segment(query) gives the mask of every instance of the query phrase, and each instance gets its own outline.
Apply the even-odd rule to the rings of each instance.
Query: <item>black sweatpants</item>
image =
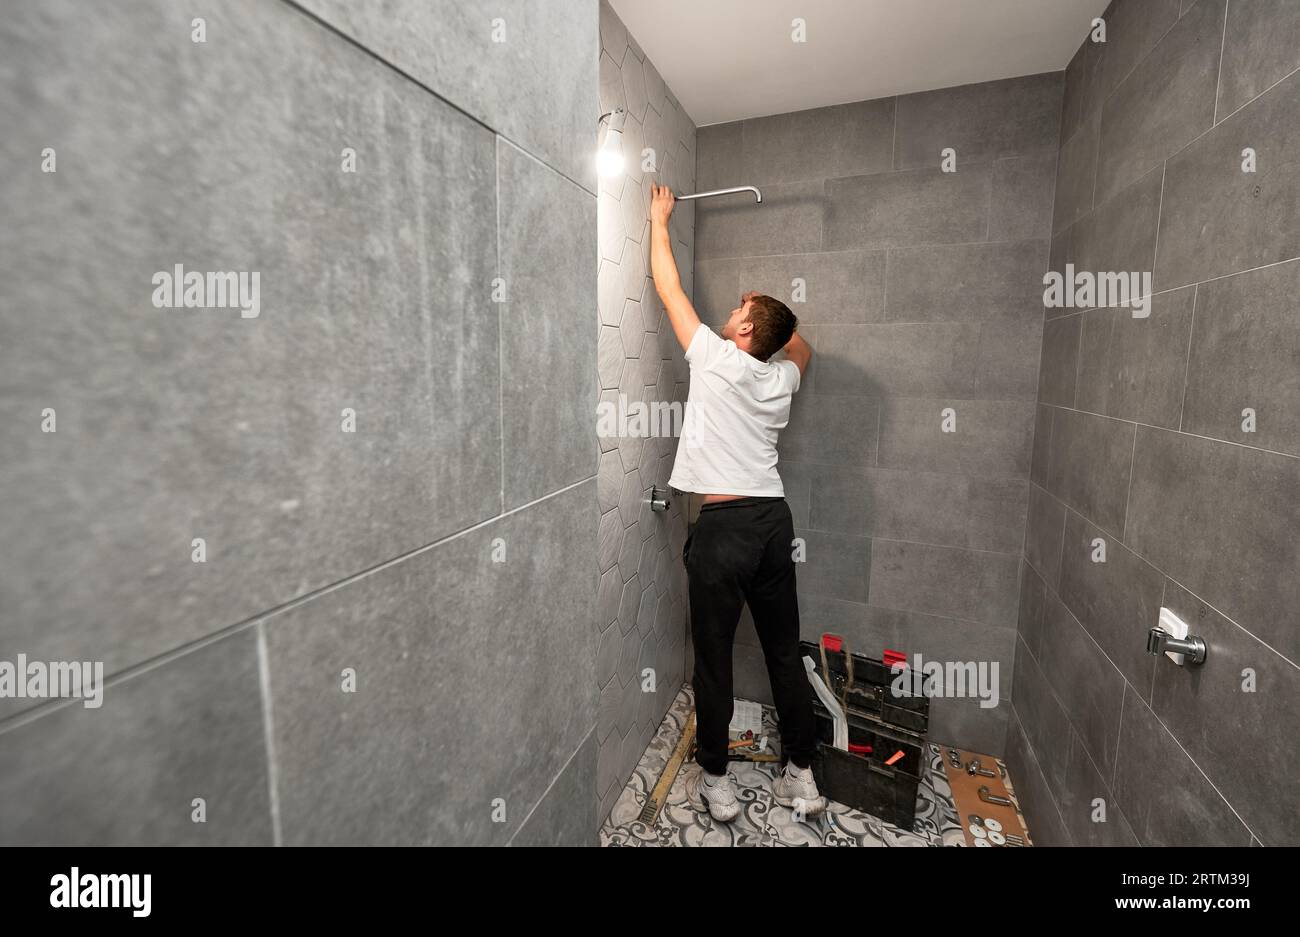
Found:
[[[783,498],[747,498],[704,505],[686,540],[683,557],[688,575],[694,662],[693,682],[697,720],[697,761],[708,772],[719,776],[727,771],[728,728],[733,712],[733,641],[743,606],[748,603],[765,658],[780,727],[783,755],[800,767],[809,766],[816,739],[810,687],[798,648],[800,632],[794,563],[792,557],[793,523],[789,508]]]

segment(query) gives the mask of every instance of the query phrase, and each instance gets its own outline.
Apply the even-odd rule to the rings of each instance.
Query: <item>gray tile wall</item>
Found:
[[[0,226],[0,395],[4,490],[0,545],[0,660],[102,660],[111,679],[101,709],[0,700],[0,843],[475,843],[595,841],[597,446],[591,426],[597,395],[596,177],[590,162],[597,111],[597,4],[411,2],[377,5],[202,0],[180,12],[163,0],[125,5],[59,2],[8,9],[0,39],[4,226]],[[244,320],[235,309],[155,309],[151,276],[181,263],[191,271],[258,270],[262,313]],[[57,173],[40,172],[42,148],[56,149]],[[43,409],[56,410],[57,433],[40,432]],[[206,43],[191,41],[192,18],[206,20]],[[192,539],[206,540],[206,563],[191,562]],[[342,409],[356,411],[356,433],[341,432]],[[357,172],[341,172],[344,148],[355,149]],[[206,823],[192,821],[196,797],[206,802]],[[356,672],[356,692],[341,689],[346,669]]]
[[[675,499],[668,514],[652,513],[647,506],[652,486],[666,487],[676,449],[675,437],[602,436],[597,486],[600,505],[597,686],[600,700],[595,740],[597,810],[606,817],[683,682],[686,604],[681,550],[685,540],[684,501]],[[623,134],[624,174],[599,180],[599,368],[602,402],[625,408],[684,402],[688,384],[684,358],[650,279],[648,208],[651,182],[665,184],[678,194],[693,189],[695,172],[696,130],[691,120],[613,10],[601,0],[600,113],[623,107],[628,111]],[[692,203],[678,204],[669,222],[675,257],[687,291],[692,288],[694,227]],[[644,678],[646,669],[653,671],[653,684]]]
[[[720,324],[744,290],[762,290],[790,303],[816,353],[781,442],[780,468],[808,559],[798,572],[803,635],[842,632],[854,648],[878,656],[887,647],[937,660],[998,662],[1002,692],[1011,690],[1021,561],[1029,499],[1042,330],[1041,278],[1048,265],[1063,80],[1058,72],[705,127],[698,132],[697,172],[700,189],[753,183],[763,189],[764,203],[716,199],[697,206],[695,303],[707,321]],[[996,754],[1003,752],[1008,705],[982,709],[974,699],[938,700],[934,703],[931,737]],[[771,698],[756,636],[746,615],[736,657],[738,693]],[[957,433],[941,432],[941,413],[949,407],[957,413]],[[942,172],[941,150],[956,151],[956,173]],[[802,280],[805,294],[795,302],[795,280]]]
[[[1300,707],[1300,537],[1300,459],[1297,297],[1300,292],[1300,163],[1300,5],[1282,0],[1201,0],[1191,3],[1116,0],[1106,14],[1107,42],[1084,41],[1067,69],[1052,246],[1053,270],[1154,271],[1150,316],[1136,319],[1128,308],[1047,309],[1019,621],[1013,716],[1006,745],[1032,830],[1039,842],[1089,844],[1297,844],[1300,830],[1291,780],[1300,765],[1292,727]],[[1145,636],[1164,604],[1186,620],[1210,647],[1206,665],[1194,670],[1145,654]],[[1243,149],[1255,149],[1258,172],[1242,172]],[[1255,431],[1242,431],[1245,408],[1256,412]],[[1105,563],[1092,559],[1098,542],[1106,544]]]

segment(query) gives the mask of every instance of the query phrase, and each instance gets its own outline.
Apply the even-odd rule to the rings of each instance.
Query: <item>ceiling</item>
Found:
[[[612,6],[698,126],[823,106],[1063,69],[1086,35],[1093,18],[1104,12],[1108,0],[610,0]],[[797,16],[806,22],[806,42],[792,42],[792,22]]]

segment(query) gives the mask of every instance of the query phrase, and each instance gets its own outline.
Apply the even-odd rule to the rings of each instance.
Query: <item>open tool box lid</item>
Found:
[[[890,726],[924,736],[928,728],[929,698],[924,694],[924,676],[908,667],[897,673],[883,661],[851,652],[837,636],[824,635],[824,649],[817,644],[805,641],[800,644],[801,656],[809,657],[835,697],[843,701],[849,713],[868,716]]]

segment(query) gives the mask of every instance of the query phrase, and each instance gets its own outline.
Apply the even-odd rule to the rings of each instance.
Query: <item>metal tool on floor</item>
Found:
[[[992,794],[988,786],[984,785],[979,788],[978,793],[979,798],[984,802],[1001,806],[1013,806],[1012,801],[1008,798]]]
[[[982,768],[981,763],[979,758],[973,758],[966,766],[967,773],[973,776],[977,775],[990,778],[994,778],[998,777],[996,772]]]
[[[639,821],[649,826],[655,823],[666,802],[672,786],[695,741],[696,729],[696,717],[692,709],[680,738],[639,816]]]

